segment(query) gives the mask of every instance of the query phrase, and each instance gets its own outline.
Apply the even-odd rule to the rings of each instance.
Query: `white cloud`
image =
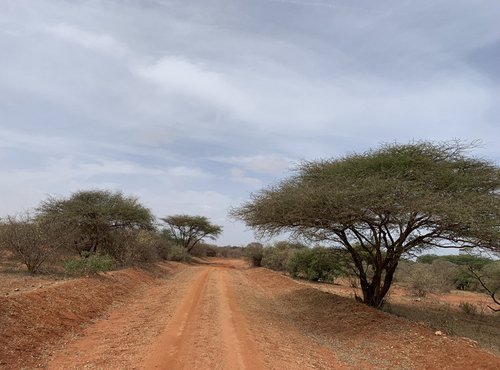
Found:
[[[205,179],[211,177],[211,175],[199,168],[194,168],[183,166],[176,166],[178,167],[173,167],[166,170],[165,175],[170,176],[177,178],[184,178],[201,179]]]
[[[231,82],[229,77],[220,72],[216,72],[179,56],[167,56],[151,64],[139,66],[135,68],[136,74],[147,81],[156,85],[164,92],[170,95],[174,95],[179,94],[187,97],[196,98],[202,101],[213,105],[222,110],[239,115],[247,115],[252,108],[252,103],[248,96]]]
[[[267,174],[277,174],[290,169],[293,161],[281,155],[275,154],[268,155],[244,156],[215,157],[211,158],[211,159],[217,162],[231,164],[235,164],[256,173]]]
[[[66,23],[60,23],[56,25],[47,26],[46,29],[52,35],[91,50],[117,56],[121,56],[126,53],[126,49],[125,45],[117,40],[112,36],[108,34],[103,34],[91,32]]]
[[[47,153],[57,151],[63,151],[71,148],[74,149],[78,145],[78,141],[60,136],[49,135],[37,133],[15,130],[4,128],[0,128],[0,148],[9,149],[24,149],[32,151],[38,151]]]
[[[247,176],[243,170],[238,168],[232,168],[230,171],[230,175],[232,180],[239,183],[250,186],[250,187],[257,188],[262,187],[263,184],[261,180],[257,178],[253,177]]]

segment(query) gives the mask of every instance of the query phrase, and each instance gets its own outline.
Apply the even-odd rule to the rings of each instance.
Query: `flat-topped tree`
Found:
[[[252,195],[252,199],[240,207],[231,211],[233,216],[243,221],[263,236],[274,236],[283,232],[315,242],[328,242],[334,247],[344,248],[349,252],[362,288],[364,302],[371,306],[380,307],[392,283],[395,270],[402,255],[411,251],[434,247],[485,248],[500,251],[500,168],[494,164],[484,160],[468,157],[464,154],[467,147],[456,142],[438,144],[419,142],[406,145],[392,144],[360,154],[353,154],[337,159],[306,162],[299,166],[295,174],[276,185]]]
[[[179,215],[173,215],[160,219],[167,224],[170,237],[175,240],[175,242],[183,246],[190,253],[196,245],[205,238],[208,238],[214,240],[222,233],[222,227],[211,223],[207,217],[201,216]]]

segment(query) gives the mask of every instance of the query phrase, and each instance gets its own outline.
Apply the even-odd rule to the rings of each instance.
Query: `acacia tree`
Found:
[[[202,216],[174,215],[160,219],[167,224],[170,237],[177,243],[183,246],[190,253],[196,245],[205,238],[208,238],[214,240],[222,233],[222,227],[211,223],[206,217]]]
[[[41,203],[37,210],[40,218],[47,222],[66,226],[67,230],[73,234],[73,248],[82,255],[95,254],[100,247],[104,248],[112,243],[113,235],[119,232],[153,229],[154,217],[149,209],[140,204],[137,198],[123,195],[120,191],[114,192],[106,190],[91,190],[87,191],[77,191],[68,198],[60,198],[50,197]]]
[[[436,247],[481,248],[500,249],[500,169],[494,164],[484,160],[468,157],[464,154],[467,147],[456,142],[439,144],[419,142],[406,145],[391,144],[362,154],[353,154],[336,159],[307,162],[300,165],[294,175],[278,184],[253,195],[250,201],[231,211],[234,217],[243,221],[263,236],[274,236],[283,232],[315,242],[329,242],[331,246],[343,248],[349,252],[363,293],[363,303],[379,308],[391,286],[395,270],[402,255],[415,250]]]

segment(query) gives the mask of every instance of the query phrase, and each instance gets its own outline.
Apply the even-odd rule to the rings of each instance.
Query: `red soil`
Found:
[[[9,369],[44,367],[55,369],[341,369],[357,368],[452,369],[460,368],[500,369],[500,358],[476,348],[466,340],[435,335],[429,328],[369,308],[350,299],[321,291],[265,269],[250,269],[240,260],[214,260],[210,264],[187,265],[168,263],[158,268],[157,275],[139,270],[129,269],[98,277],[73,280],[13,296],[0,297],[0,366]]]

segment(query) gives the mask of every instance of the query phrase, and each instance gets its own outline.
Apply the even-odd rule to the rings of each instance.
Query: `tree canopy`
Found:
[[[50,197],[41,203],[38,209],[39,217],[52,222],[66,225],[68,230],[74,233],[74,245],[78,252],[90,254],[95,253],[99,247],[105,247],[110,240],[114,231],[126,230],[153,229],[154,217],[149,209],[140,204],[137,198],[123,195],[123,193],[104,190],[87,190],[74,192],[69,198],[60,198]]]
[[[329,242],[333,246],[345,248],[350,254],[361,284],[364,303],[379,308],[392,283],[394,272],[402,255],[413,250],[435,247],[481,247],[500,251],[500,169],[493,163],[465,155],[467,147],[456,142],[438,144],[426,142],[405,144],[391,144],[360,154],[351,154],[341,158],[306,162],[300,165],[292,176],[271,187],[252,195],[251,200],[231,212],[234,217],[243,221],[262,235],[272,236],[285,232],[315,242]]]
[[[167,224],[170,235],[176,242],[186,248],[188,252],[191,252],[196,245],[205,238],[214,239],[222,233],[222,227],[211,223],[206,217],[202,216],[178,215],[173,215],[160,219]]]

